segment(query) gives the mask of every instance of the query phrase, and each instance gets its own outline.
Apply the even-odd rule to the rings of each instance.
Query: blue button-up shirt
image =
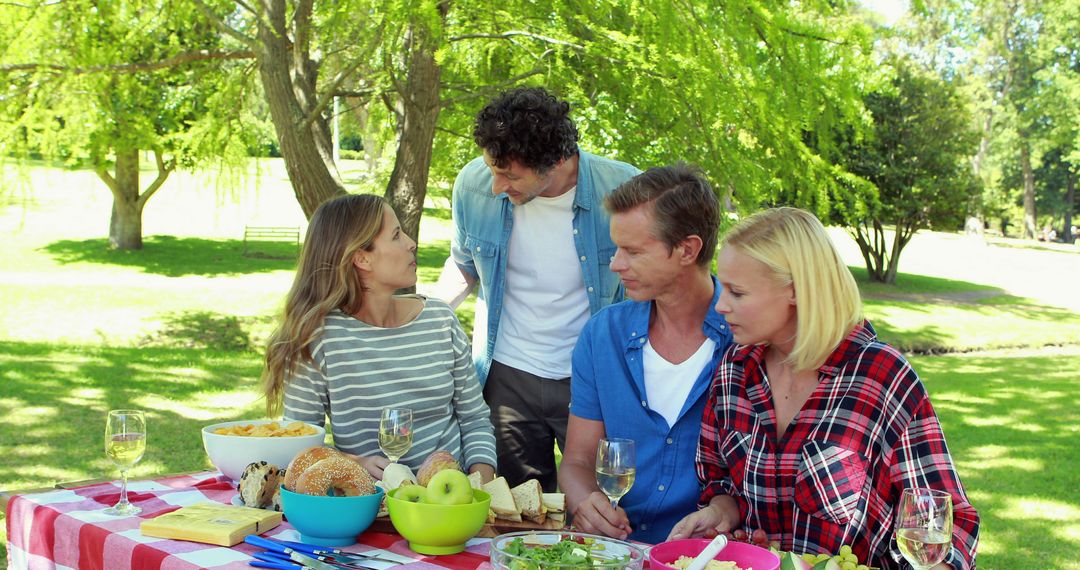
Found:
[[[461,270],[479,281],[473,339],[473,354],[481,384],[486,381],[496,343],[504,296],[509,241],[513,223],[513,205],[504,194],[492,195],[492,174],[482,157],[478,157],[464,167],[455,181],[452,198],[454,233],[451,246],[451,255]],[[615,255],[616,247],[610,238],[609,217],[603,206],[603,199],[622,183],[641,171],[631,165],[601,157],[579,150],[578,174],[572,221],[574,242],[592,315],[622,298],[623,292],[619,278],[609,270],[610,259]]]
[[[702,328],[704,335],[716,342],[712,358],[696,379],[674,425],[670,426],[661,414],[651,409],[645,386],[643,359],[643,348],[648,340],[649,320],[652,303],[627,300],[612,306],[593,317],[584,328],[574,349],[570,412],[581,418],[604,422],[606,437],[631,439],[635,441],[637,466],[636,479],[630,491],[618,502],[626,511],[634,530],[630,539],[652,543],[662,542],[682,517],[696,510],[700,491],[695,468],[695,459],[707,393],[717,365],[731,341],[731,333],[723,317],[714,310],[721,288],[714,276],[714,294]]]

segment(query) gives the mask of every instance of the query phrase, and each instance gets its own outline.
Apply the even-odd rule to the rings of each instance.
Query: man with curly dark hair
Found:
[[[569,116],[570,106],[542,88],[519,88],[504,93],[479,111],[472,135],[484,154],[461,169],[453,189],[453,234],[451,253],[435,291],[455,306],[479,284],[473,340],[474,357],[496,431],[499,471],[513,486],[535,477],[549,493],[558,486],[553,445],[564,447],[570,391],[570,359],[579,332],[591,315],[622,298],[623,292],[617,276],[608,269],[616,248],[609,235],[609,217],[602,204],[606,195],[639,172],[634,166],[587,153],[577,146],[578,130]]]

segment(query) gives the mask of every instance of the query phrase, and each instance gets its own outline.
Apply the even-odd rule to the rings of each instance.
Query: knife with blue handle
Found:
[[[249,535],[244,541],[250,544],[267,549],[266,552],[256,554],[256,556],[268,561],[270,557],[279,562],[294,562],[302,564],[304,568],[316,568],[322,570],[334,569],[363,570],[384,570],[397,564],[384,561],[369,559],[360,559],[345,561],[318,554],[306,554],[289,546],[282,541],[264,538],[256,535]]]
[[[333,565],[322,561],[297,551],[291,548],[274,541],[255,535],[248,535],[245,539],[246,543],[265,549],[269,552],[283,554],[293,561],[307,568],[313,568],[316,570],[339,570],[340,566]]]
[[[252,555],[257,559],[253,561],[249,561],[249,566],[264,568],[270,568],[282,570],[303,570],[304,567],[291,561],[286,555],[269,552],[257,552]]]
[[[284,540],[268,539],[298,551],[313,555],[325,557],[354,563],[359,562],[369,562],[375,560],[390,562],[397,564],[410,564],[416,560],[391,552],[382,550],[370,552],[347,552],[334,548]]]

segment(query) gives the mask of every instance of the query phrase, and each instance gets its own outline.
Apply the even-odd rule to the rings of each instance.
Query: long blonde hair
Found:
[[[269,338],[261,380],[269,417],[274,417],[282,411],[285,382],[301,362],[312,362],[312,346],[327,314],[336,309],[352,314],[358,312],[363,300],[363,286],[352,262],[354,254],[361,250],[370,251],[374,240],[382,228],[385,200],[373,194],[340,196],[321,204],[310,220],[294,281],[286,299],[279,326]]]
[[[787,360],[796,371],[814,370],[820,367],[831,353],[862,319],[861,299],[854,279],[820,221],[813,214],[797,208],[781,207],[758,212],[739,222],[724,238],[724,246],[732,246],[769,267],[777,283],[794,286],[797,321],[795,345]]]

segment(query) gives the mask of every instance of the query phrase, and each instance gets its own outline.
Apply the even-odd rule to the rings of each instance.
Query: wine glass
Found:
[[[146,426],[143,412],[134,410],[113,410],[108,413],[105,434],[105,451],[108,458],[120,469],[122,481],[120,498],[118,504],[104,510],[104,514],[128,516],[140,513],[143,509],[130,503],[127,494],[127,471],[140,461],[144,454],[146,446]]]
[[[595,465],[597,481],[599,488],[609,499],[613,509],[617,509],[619,500],[630,490],[634,482],[636,471],[635,446],[634,441],[629,439],[610,438],[600,440],[598,445]]]
[[[944,491],[922,488],[909,488],[903,490],[895,521],[896,541],[902,555],[912,566],[915,570],[926,570],[942,562],[951,547],[953,517],[951,495]]]
[[[396,462],[411,448],[413,434],[412,430],[413,414],[411,409],[403,408],[384,408],[381,414],[378,436],[380,448],[392,464]]]

